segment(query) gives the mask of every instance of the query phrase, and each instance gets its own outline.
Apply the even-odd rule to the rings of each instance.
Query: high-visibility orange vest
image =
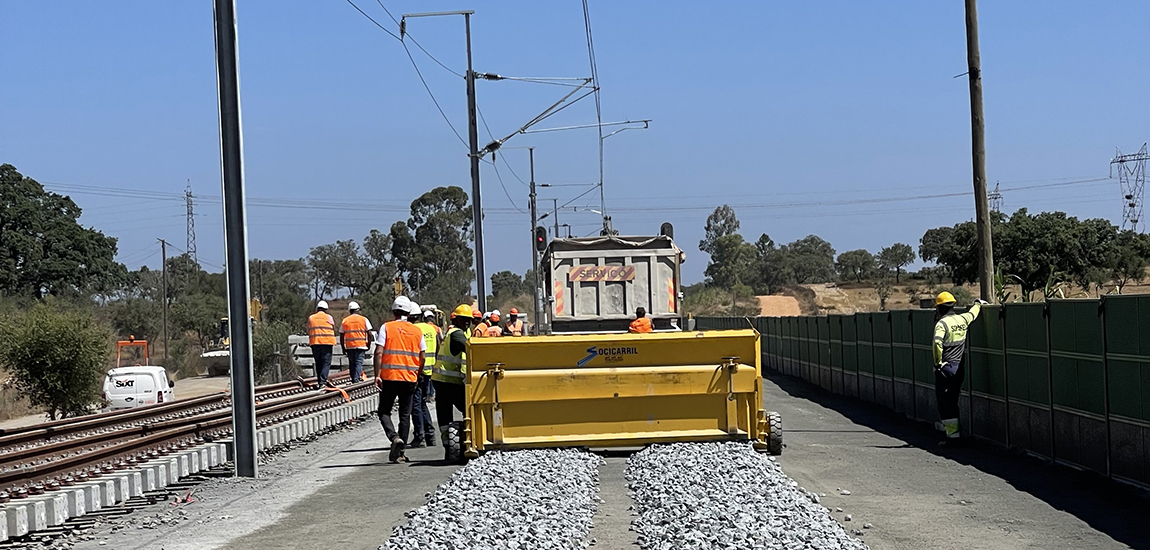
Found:
[[[498,324],[494,324],[486,329],[486,337],[502,337],[502,328]]]
[[[523,321],[517,319],[516,321],[507,323],[506,328],[510,332],[512,336],[523,336]]]
[[[343,319],[341,325],[341,331],[344,335],[344,345],[345,349],[368,349],[369,345],[369,341],[367,325],[367,320],[364,316],[357,314],[352,314]]]
[[[423,334],[421,330],[413,324],[406,321],[392,321],[384,324],[385,338],[381,361],[378,370],[378,378],[384,380],[410,382],[416,382],[422,366],[419,359]]]
[[[488,324],[485,322],[481,322],[477,324],[472,332],[472,337],[487,337],[487,332]]]
[[[649,318],[645,317],[641,317],[630,323],[629,332],[634,333],[649,333],[653,332],[652,324]]]
[[[320,310],[308,317],[308,327],[309,345],[337,345],[337,341],[335,329],[333,321],[328,313],[321,311]]]

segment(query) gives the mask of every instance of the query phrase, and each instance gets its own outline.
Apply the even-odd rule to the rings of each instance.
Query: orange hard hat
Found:
[[[516,307],[515,309],[514,307],[510,309],[509,314],[515,316],[519,314],[519,312]]]
[[[494,313],[490,317],[492,322],[498,323],[500,319],[500,317],[498,314],[494,314]]]
[[[474,308],[473,311],[473,317],[478,319],[482,319],[483,315],[483,314],[478,308]]]

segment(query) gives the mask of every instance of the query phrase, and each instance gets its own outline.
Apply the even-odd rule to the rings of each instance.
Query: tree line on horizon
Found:
[[[978,281],[977,235],[974,221],[927,230],[920,239],[917,251],[907,243],[894,243],[873,253],[863,248],[837,253],[830,243],[813,234],[779,246],[765,232],[752,244],[739,233],[740,224],[732,207],[722,204],[708,216],[699,249],[710,256],[703,283],[688,287],[688,309],[708,309],[738,315],[758,312],[753,296],[775,294],[796,285],[838,282],[869,283],[876,287],[882,309],[898,284],[908,275],[916,282],[925,282],[932,292],[949,282],[961,296],[960,302],[972,299],[962,285]],[[1028,301],[1071,296],[1076,292],[1121,293],[1128,283],[1141,281],[1150,262],[1150,236],[1117,227],[1107,219],[1079,219],[1061,212],[1031,213],[1023,207],[1012,214],[992,213],[991,224],[996,273],[995,284],[998,302],[1014,300]],[[911,273],[903,271],[918,258],[931,264]],[[917,283],[911,283],[906,290],[913,300],[918,293]],[[1017,287],[1021,291],[1016,297],[1010,288]]]

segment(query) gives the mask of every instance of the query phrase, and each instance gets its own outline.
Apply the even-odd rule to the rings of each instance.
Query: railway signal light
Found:
[[[537,226],[534,231],[535,246],[536,250],[541,252],[546,249],[547,241],[547,231],[545,227]]]

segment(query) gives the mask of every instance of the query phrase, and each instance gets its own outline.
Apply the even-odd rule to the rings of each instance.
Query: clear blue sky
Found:
[[[890,202],[892,198],[958,193],[971,189],[969,106],[966,72],[963,2],[590,2],[605,119],[654,118],[649,130],[622,133],[606,141],[606,206],[623,234],[654,234],[661,221],[672,221],[687,255],[686,282],[700,281],[707,257],[696,249],[706,214],[720,203],[734,206],[748,241],[765,232],[780,243],[817,233],[841,251],[917,241],[926,229],[973,218],[973,198],[960,196]],[[7,0],[0,4],[0,159],[41,182],[114,189],[63,187],[84,209],[82,221],[119,238],[122,262],[158,266],[157,237],[185,246],[183,191],[187,179],[198,195],[196,226],[200,258],[215,271],[223,258],[213,33],[210,2],[51,2]],[[470,188],[466,150],[438,114],[400,45],[343,1],[240,1],[238,9],[246,180],[250,200],[250,255],[261,258],[302,258],[312,246],[387,229],[419,194],[439,184]],[[1150,138],[1146,100],[1150,5],[1143,2],[983,2],[980,12],[989,176],[1005,189],[1105,177],[1116,145],[1133,152]],[[393,13],[472,8],[476,70],[521,76],[585,76],[589,74],[580,2],[406,2],[383,2]],[[529,219],[512,208],[525,208],[527,189],[499,162],[509,201],[490,165],[483,168],[489,271],[529,268]],[[593,130],[515,137],[506,147],[535,145],[537,181],[563,183],[594,182],[598,171]],[[1118,183],[1111,180],[1005,192],[1005,209],[1062,210],[1079,217],[1121,218]],[[564,88],[507,81],[478,83],[479,106],[494,134],[508,134],[560,96]],[[461,18],[411,20],[409,30],[429,51],[458,73],[465,67]],[[458,130],[466,132],[464,82],[411,48],[428,84]],[[543,127],[594,122],[594,106],[588,99],[543,123]],[[597,230],[596,213],[564,211],[559,218],[580,235]],[[540,207],[578,195],[578,186],[541,190]],[[507,149],[507,162],[526,180],[527,151]],[[394,25],[374,0],[354,2],[394,31]],[[306,208],[316,201],[357,205],[354,210]],[[597,192],[573,205],[598,209]],[[254,205],[260,199],[276,199],[275,207]]]

